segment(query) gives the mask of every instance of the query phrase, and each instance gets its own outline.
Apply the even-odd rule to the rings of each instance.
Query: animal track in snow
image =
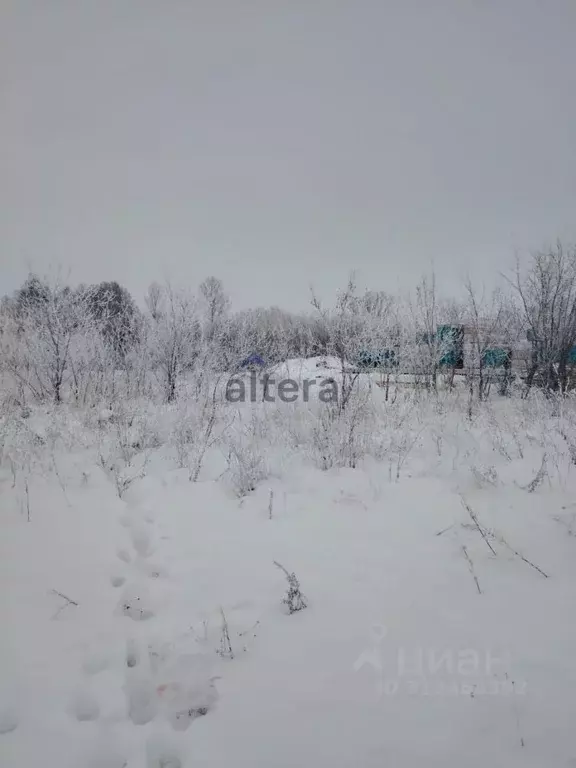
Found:
[[[86,689],[81,689],[76,692],[71,704],[71,714],[79,721],[92,721],[97,719],[100,713],[100,709],[95,697]]]
[[[123,590],[122,597],[118,604],[117,613],[128,617],[135,621],[144,621],[152,618],[155,614],[154,604],[151,599],[145,583],[135,582],[129,585]]]
[[[204,706],[193,707],[173,712],[170,717],[170,721],[175,731],[185,731],[193,721],[199,717],[205,716],[208,712],[208,707]]]
[[[88,768],[126,768],[128,765],[128,761],[123,754],[110,751],[103,750],[102,754],[96,754],[89,759]]]
[[[18,718],[15,710],[11,707],[8,707],[0,709],[0,734],[5,734],[14,731],[18,726]]]
[[[166,577],[168,574],[167,570],[162,566],[152,563],[146,560],[139,560],[136,564],[136,566],[140,572],[144,574],[148,578],[156,579],[159,578]]]
[[[131,538],[134,549],[139,556],[143,558],[147,557],[152,553],[151,542],[151,538],[149,533],[144,526],[136,524],[131,527]]]
[[[154,735],[150,737],[146,746],[146,768],[182,768],[182,761],[178,751],[164,735]]]
[[[90,675],[95,675],[109,668],[111,661],[110,654],[102,650],[94,651],[87,654],[82,665],[84,673]]]
[[[131,562],[131,558],[129,552],[125,549],[120,549],[118,550],[117,551],[117,557],[122,561],[128,564]]]
[[[126,656],[126,665],[130,668],[137,666],[140,660],[140,653],[139,649],[135,640],[131,638],[127,641]]]
[[[117,575],[112,575],[110,579],[111,585],[116,588],[118,588],[124,585],[127,579],[123,576]]]
[[[128,513],[124,513],[119,517],[119,521],[121,525],[125,528],[129,528],[131,526],[132,522],[132,518]]]
[[[120,741],[114,731],[108,728],[104,728],[97,734],[93,743],[89,748],[89,753],[81,763],[89,768],[126,768],[128,761],[126,754],[126,745]]]
[[[127,677],[125,690],[128,707],[128,714],[130,718],[135,725],[144,725],[154,719],[158,711],[158,698],[156,690],[152,680],[143,675],[131,672]]]
[[[162,678],[166,681],[157,688],[167,720],[175,731],[185,731],[194,720],[207,714],[219,698],[214,683],[215,678],[212,674],[212,659],[205,654],[186,654],[176,658],[162,670]]]
[[[124,615],[135,621],[144,621],[154,617],[154,612],[149,608],[144,608],[140,597],[137,596],[123,602],[121,608]]]

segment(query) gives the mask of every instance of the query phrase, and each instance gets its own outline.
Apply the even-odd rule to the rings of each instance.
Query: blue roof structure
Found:
[[[256,354],[251,354],[241,362],[240,367],[244,368],[253,366],[264,367],[266,364],[262,357]]]

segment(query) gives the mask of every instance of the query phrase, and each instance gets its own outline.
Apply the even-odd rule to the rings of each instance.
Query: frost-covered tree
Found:
[[[165,400],[170,403],[176,399],[177,386],[184,372],[192,369],[199,355],[201,342],[201,331],[197,299],[188,292],[175,290],[169,283],[159,290],[154,285],[152,292],[155,300],[147,306],[153,308],[148,319],[147,338],[152,366],[160,373]]]
[[[569,364],[571,351],[576,345],[576,247],[565,248],[559,241],[554,249],[533,254],[529,269],[523,272],[517,260],[514,276],[511,281],[519,301],[525,331],[532,348],[531,362],[527,377],[527,390],[537,381],[548,391],[566,391],[569,383]]]
[[[224,290],[222,281],[212,276],[205,279],[200,286],[199,290],[200,298],[200,307],[203,317],[203,335],[208,344],[218,340],[219,333],[227,317],[230,305],[230,301]]]
[[[115,281],[104,282],[86,289],[87,306],[99,329],[107,345],[120,357],[124,357],[137,339],[139,312],[129,292]]]
[[[427,388],[437,391],[438,377],[442,363],[446,359],[447,347],[447,340],[438,332],[439,326],[449,323],[455,327],[455,313],[451,312],[451,318],[449,322],[446,309],[438,294],[436,277],[433,273],[422,277],[416,288],[414,297],[409,300],[409,308],[406,325],[410,330],[404,342],[404,350],[403,357],[408,361],[408,371],[422,377]],[[453,373],[455,365],[451,367]]]
[[[50,398],[56,403],[60,403],[64,395],[65,385],[74,380],[74,367],[73,352],[75,339],[81,335],[89,320],[85,294],[81,291],[75,291],[57,281],[52,285],[34,275],[30,275],[22,287],[17,291],[12,304],[13,342],[6,360],[7,369],[39,398]]]
[[[465,308],[466,351],[465,358],[465,366],[469,390],[472,395],[476,391],[477,399],[482,400],[487,396],[491,379],[491,364],[498,363],[504,375],[502,393],[506,390],[506,376],[509,372],[514,341],[513,335],[514,327],[506,324],[508,304],[506,297],[500,289],[496,289],[490,293],[476,290],[468,279],[465,286],[467,297]],[[490,360],[490,354],[494,357],[499,354],[503,356],[502,360]]]
[[[380,304],[377,312],[371,311],[373,294],[358,295],[354,274],[351,274],[345,288],[339,292],[334,308],[324,308],[318,298],[312,293],[312,305],[316,311],[317,331],[320,337],[325,339],[325,348],[328,355],[338,358],[340,377],[339,409],[341,413],[345,410],[356,385],[360,371],[359,367],[362,356],[366,351],[373,352],[382,350],[390,341],[390,303]]]

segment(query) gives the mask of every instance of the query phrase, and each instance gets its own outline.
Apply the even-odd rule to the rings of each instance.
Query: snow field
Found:
[[[2,593],[0,752],[3,767],[22,768],[47,762],[59,768],[150,768],[287,766],[507,766],[576,766],[576,744],[573,736],[576,626],[573,615],[576,578],[575,467],[561,432],[574,423],[573,405],[560,412],[539,400],[479,405],[471,424],[457,395],[438,400],[401,394],[394,404],[383,405],[378,393],[352,404],[349,417],[327,420],[311,407],[257,404],[218,413],[217,440],[207,448],[197,482],[191,482],[188,461],[196,462],[206,421],[187,403],[168,409],[136,407],[132,426],[118,430],[112,419],[74,411],[38,411],[21,423],[15,414],[4,422],[0,561]],[[309,607],[290,616],[281,602],[288,585],[275,560],[297,575]],[[188,454],[178,441],[187,418],[196,432]],[[223,642],[224,621],[230,643]]]

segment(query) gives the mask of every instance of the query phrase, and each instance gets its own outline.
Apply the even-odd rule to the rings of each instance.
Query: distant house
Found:
[[[512,349],[503,347],[501,348],[486,349],[483,353],[482,358],[483,365],[488,368],[500,368],[507,369],[511,367],[512,355]]]
[[[246,370],[255,370],[266,367],[266,364],[263,358],[257,354],[251,354],[240,363],[240,368]]]
[[[389,370],[398,367],[399,363],[398,357],[394,349],[373,350],[362,350],[359,354],[357,362],[358,368],[362,370],[372,369],[379,370]]]
[[[436,337],[441,347],[442,355],[439,361],[440,367],[444,367],[456,369],[462,369],[464,366],[464,350],[465,328],[461,325],[441,325],[437,327]]]

